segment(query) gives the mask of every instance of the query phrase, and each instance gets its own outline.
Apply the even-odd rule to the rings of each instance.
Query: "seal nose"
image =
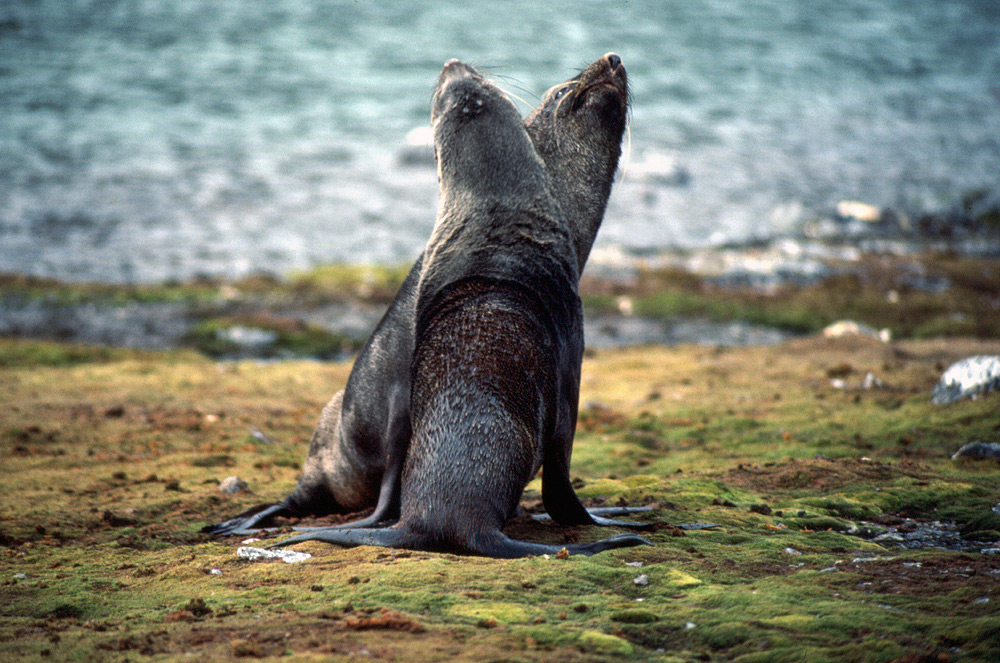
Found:
[[[608,62],[610,69],[613,71],[617,70],[621,65],[621,58],[616,53],[610,52],[604,55],[604,59]]]

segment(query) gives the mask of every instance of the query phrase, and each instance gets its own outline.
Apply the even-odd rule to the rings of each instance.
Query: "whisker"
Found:
[[[625,181],[628,175],[629,168],[631,161],[632,150],[631,143],[631,124],[629,121],[626,125],[626,139],[625,162],[621,169],[621,181]]]

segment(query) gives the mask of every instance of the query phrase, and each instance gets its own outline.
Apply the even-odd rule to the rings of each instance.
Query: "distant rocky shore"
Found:
[[[586,305],[587,347],[598,349],[653,344],[693,343],[720,346],[776,344],[796,334],[814,332],[838,318],[855,318],[879,330],[907,317],[910,303],[914,316],[927,318],[919,328],[907,321],[903,334],[992,336],[1000,325],[1000,210],[968,203],[966,215],[952,219],[910,218],[898,213],[855,202],[843,202],[832,217],[805,224],[797,234],[752,244],[688,250],[634,251],[619,247],[597,247],[591,255],[580,290]],[[406,269],[344,266],[351,275],[324,289],[283,277],[262,274],[239,281],[196,279],[189,284],[142,287],[70,283],[8,274],[0,276],[0,335],[132,348],[193,347],[217,358],[350,357],[380,319]]]

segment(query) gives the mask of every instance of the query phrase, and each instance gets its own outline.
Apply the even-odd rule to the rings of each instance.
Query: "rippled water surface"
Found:
[[[993,0],[791,2],[774,0],[584,3],[386,1],[376,3],[275,0],[262,4],[238,0],[7,0],[0,5],[0,270],[81,279],[144,281],[204,274],[238,275],[262,269],[278,273],[328,262],[410,261],[427,240],[437,206],[434,168],[405,158],[409,131],[428,124],[430,94],[442,62],[453,56],[475,63],[530,107],[547,88],[609,50],[621,54],[631,77],[634,105],[625,178],[617,184],[599,242],[637,248],[698,245],[778,234],[847,198],[918,212],[948,209],[971,191],[1000,192],[1000,20]]]

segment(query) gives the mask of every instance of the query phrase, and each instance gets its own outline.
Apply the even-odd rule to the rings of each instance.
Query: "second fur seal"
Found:
[[[322,515],[355,511],[377,505],[372,515],[352,526],[372,525],[398,516],[401,467],[410,438],[409,371],[412,357],[416,292],[424,257],[421,253],[384,316],[356,358],[346,388],[334,396],[322,412],[311,441],[302,474],[293,492],[279,503],[258,505],[226,521],[205,527],[203,531],[215,534],[247,534],[268,523],[276,516]],[[556,198],[570,224],[580,272],[583,268],[602,221],[620,155],[628,110],[627,74],[618,54],[607,53],[573,77],[552,87],[523,123],[544,163]],[[600,517],[623,511],[593,509],[589,519],[575,507],[562,515],[564,524],[582,523],[621,524]]]
[[[524,487],[543,466],[542,493],[546,509],[558,521],[589,518],[569,484],[568,465],[576,421],[583,344],[582,307],[577,291],[579,276],[578,254],[573,234],[552,191],[546,169],[509,98],[470,67],[454,59],[445,64],[436,86],[432,113],[440,188],[438,219],[424,255],[416,299],[415,342],[411,376],[411,438],[402,474],[399,521],[392,527],[314,530],[280,542],[280,546],[313,539],[347,545],[372,545],[514,557],[558,552],[563,546],[517,541],[500,531],[517,510]],[[591,543],[564,546],[570,554],[591,554],[612,548],[650,544],[639,536],[626,534]]]

